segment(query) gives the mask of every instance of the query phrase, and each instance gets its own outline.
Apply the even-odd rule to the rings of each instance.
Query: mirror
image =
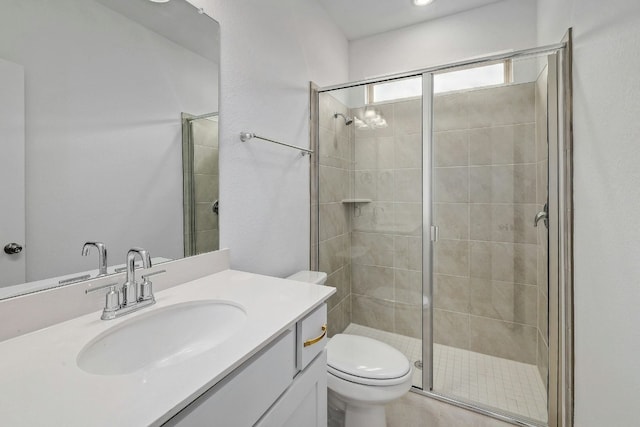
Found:
[[[147,249],[156,263],[218,249],[218,148],[219,24],[185,0],[174,0],[164,3],[139,0],[0,0],[0,193],[2,200],[0,219],[0,299],[79,281],[98,274],[98,250],[90,246],[82,257],[84,242],[102,242],[106,246],[109,275],[124,264],[127,250],[137,246]]]

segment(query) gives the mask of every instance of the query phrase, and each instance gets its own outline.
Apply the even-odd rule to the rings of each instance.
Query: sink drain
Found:
[[[420,360],[418,360],[414,362],[414,365],[416,368],[421,370],[423,367],[423,362]]]

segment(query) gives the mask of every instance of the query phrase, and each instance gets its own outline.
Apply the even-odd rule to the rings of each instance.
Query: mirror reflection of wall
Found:
[[[218,112],[219,48],[219,24],[184,0],[160,4],[142,0],[3,0],[0,4],[0,60],[24,69],[24,159],[10,157],[3,140],[0,159],[25,165],[24,178],[16,176],[12,188],[1,187],[3,201],[10,191],[23,191],[25,213],[16,212],[15,216],[26,220],[26,228],[22,235],[7,235],[8,221],[2,218],[0,244],[19,242],[25,250],[14,256],[0,252],[0,269],[17,266],[18,274],[0,276],[0,298],[21,293],[20,283],[45,280],[44,285],[57,285],[57,279],[98,269],[98,256],[94,251],[84,258],[80,252],[86,240],[106,243],[110,267],[124,263],[126,251],[133,246],[145,247],[157,260],[181,258],[184,253],[182,147],[181,112],[199,115]],[[200,250],[217,249],[217,218],[203,230],[213,237]],[[0,122],[0,136],[21,125],[17,118],[10,123]],[[217,165],[211,171],[211,189],[217,188]]]

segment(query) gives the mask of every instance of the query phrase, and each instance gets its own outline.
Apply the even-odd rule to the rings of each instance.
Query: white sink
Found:
[[[214,348],[236,333],[245,324],[246,312],[242,307],[227,301],[205,300],[175,304],[154,310],[135,317],[107,330],[88,343],[78,354],[77,365],[87,373],[102,375],[124,375],[143,369],[157,368],[181,362]]]

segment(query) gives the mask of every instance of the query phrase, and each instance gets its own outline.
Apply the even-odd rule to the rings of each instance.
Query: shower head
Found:
[[[341,113],[334,113],[334,118],[338,118],[338,116],[341,116],[345,121],[345,125],[350,125],[353,123],[353,119],[352,118]]]

